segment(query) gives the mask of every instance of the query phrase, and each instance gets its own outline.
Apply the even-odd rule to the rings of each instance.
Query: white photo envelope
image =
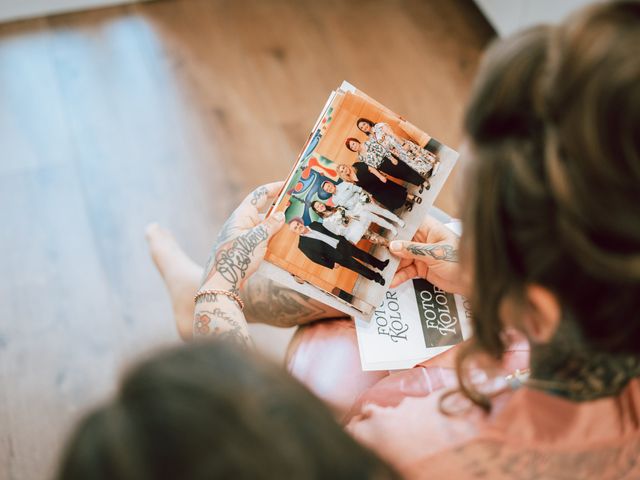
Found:
[[[364,371],[406,369],[442,353],[471,336],[470,315],[470,307],[468,301],[462,296],[444,292],[423,279],[413,279],[396,288],[388,291],[382,304],[377,308],[369,321],[359,318],[355,320],[362,367]]]

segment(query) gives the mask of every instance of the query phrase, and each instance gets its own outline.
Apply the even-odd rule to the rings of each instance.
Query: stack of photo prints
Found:
[[[278,198],[267,215],[280,211],[285,213],[286,225],[270,242],[259,273],[354,317],[357,321],[361,356],[363,351],[361,328],[376,328],[375,314],[389,299],[388,287],[398,267],[399,260],[389,253],[388,246],[393,239],[409,240],[413,237],[457,160],[457,152],[436,140],[348,83],[344,83],[331,94]],[[442,352],[442,346],[434,347],[424,334],[425,356],[433,356],[435,348]],[[385,369],[384,351],[381,358],[372,358],[368,361],[378,369]],[[456,326],[460,332],[450,343],[456,344],[468,335],[460,329],[463,322],[459,321]],[[395,358],[388,368],[407,368],[391,366],[401,364]],[[406,313],[415,317],[419,308]],[[408,282],[400,288],[408,289],[412,282]]]

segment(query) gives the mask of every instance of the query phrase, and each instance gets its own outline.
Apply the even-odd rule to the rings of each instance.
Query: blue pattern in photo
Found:
[[[308,162],[303,162],[294,175],[288,187],[288,192],[291,196],[290,201],[290,205],[285,212],[287,222],[296,217],[300,217],[306,226],[315,221],[321,221],[321,219],[311,208],[312,201],[319,200],[324,202],[332,196],[321,188],[323,183],[328,181],[336,185],[341,181],[333,168],[334,163],[324,157],[319,156],[310,158]]]

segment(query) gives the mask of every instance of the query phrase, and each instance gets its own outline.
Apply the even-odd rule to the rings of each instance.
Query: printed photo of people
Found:
[[[298,285],[309,284],[321,291],[322,301],[327,302],[327,295],[333,297],[339,305],[350,307],[343,312],[352,313],[352,309],[366,316],[371,314],[380,303],[397,268],[398,261],[388,251],[389,243],[395,239],[408,239],[412,237],[457,158],[457,153],[436,141],[365,95],[351,87],[347,92],[339,90],[320,118],[272,211],[284,211],[287,226],[271,240],[265,260],[281,270],[275,278],[291,285],[292,278]]]

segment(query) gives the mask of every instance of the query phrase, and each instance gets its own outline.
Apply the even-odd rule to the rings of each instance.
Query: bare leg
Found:
[[[177,329],[182,339],[186,341],[192,338],[193,328],[194,306],[193,298],[200,285],[203,269],[187,256],[181,248],[172,234],[167,230],[154,223],[149,225],[146,230],[146,236],[152,258],[164,281],[171,299]]]
[[[171,299],[177,329],[182,339],[186,341],[191,340],[193,331],[194,302],[193,298],[201,283],[203,269],[185,254],[171,233],[156,224],[150,224],[146,230],[146,236],[152,257],[165,283]],[[299,293],[277,284],[273,281],[262,276],[254,275],[248,281],[242,294],[245,305],[245,317],[249,323],[262,323],[282,327],[290,327],[325,318],[343,318],[344,314]]]

